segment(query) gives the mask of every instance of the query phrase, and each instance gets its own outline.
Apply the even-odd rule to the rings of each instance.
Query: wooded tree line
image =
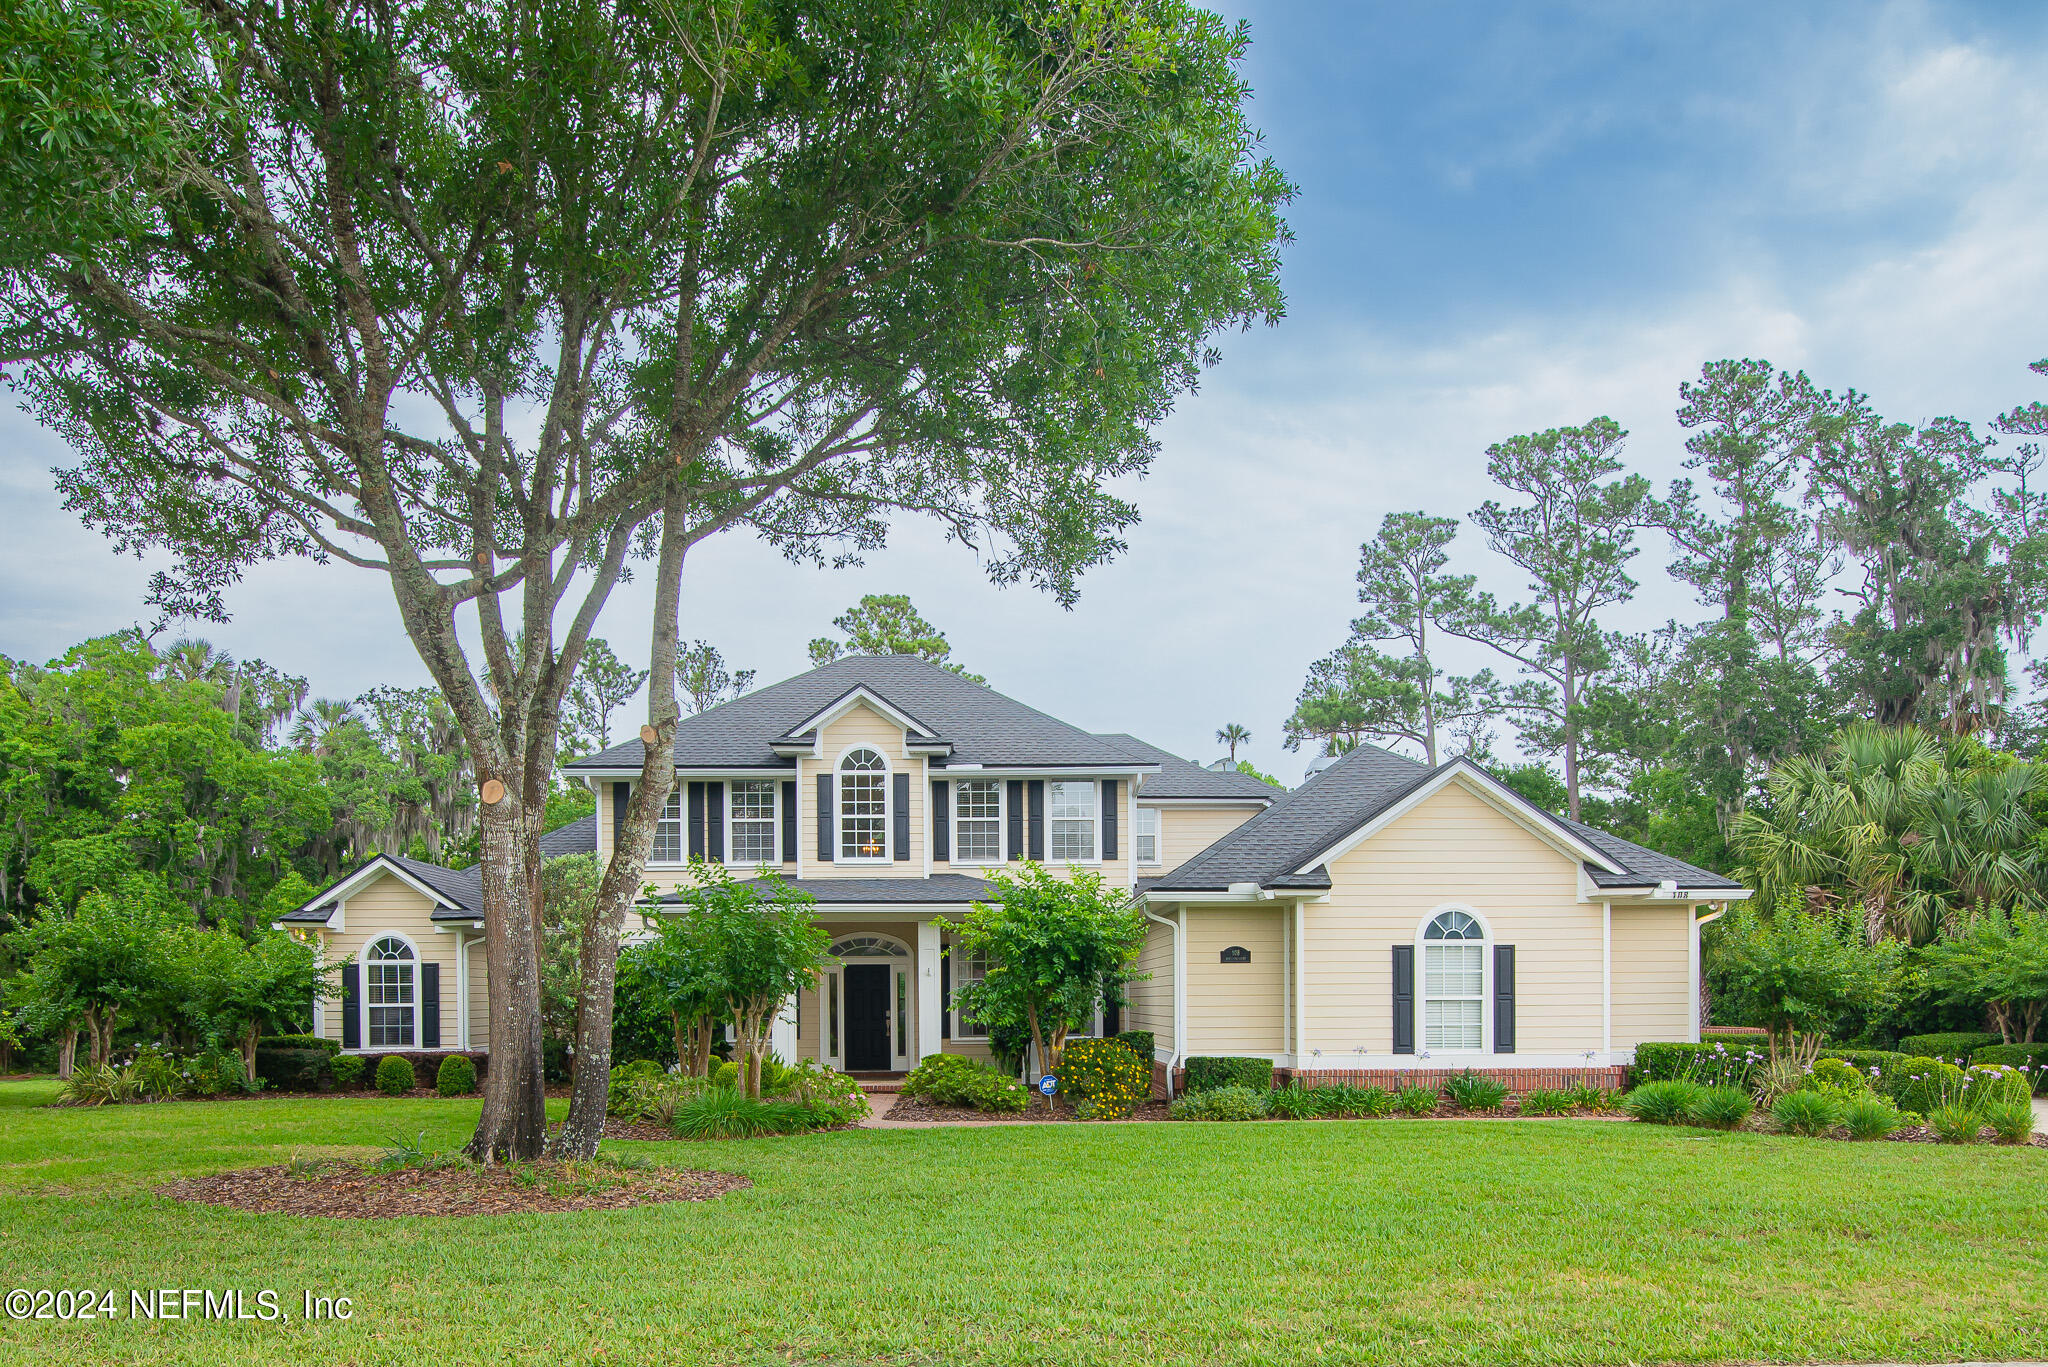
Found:
[[[1313,664],[1288,723],[1289,743],[1339,751],[1364,739],[1407,745],[1433,763],[1463,752],[1486,758],[1503,725],[1533,762],[1505,773],[1534,800],[1709,866],[1733,867],[1730,843],[1782,764],[1804,757],[1827,769],[1829,747],[1846,724],[1913,725],[1935,742],[1970,741],[1981,751],[2032,754],[2044,733],[2041,707],[2014,703],[2017,673],[2045,681],[2021,653],[2048,606],[2048,533],[2038,475],[2048,404],[2025,403],[1992,420],[1988,433],[1950,416],[1917,425],[1885,419],[1859,391],[1836,393],[1764,361],[1714,361],[1678,390],[1690,472],[1661,492],[1624,461],[1625,432],[1610,419],[1509,438],[1487,448],[1487,474],[1501,492],[1468,515],[1486,545],[1525,577],[1518,596],[1500,595],[1459,564],[1457,517],[1391,513],[1361,550],[1357,595],[1364,609],[1343,645]],[[1707,615],[1640,633],[1610,625],[1639,587],[1639,555],[1660,543],[1669,549],[1665,572],[1692,589]],[[1469,642],[1494,655],[1495,666],[1455,675],[1444,664],[1449,642]]]

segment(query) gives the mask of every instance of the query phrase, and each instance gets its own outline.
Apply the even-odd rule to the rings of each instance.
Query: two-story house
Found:
[[[1625,1064],[1639,1041],[1696,1039],[1701,910],[1747,894],[1731,881],[1540,810],[1467,760],[1432,767],[1365,745],[1286,793],[1240,773],[1205,769],[1125,734],[1092,734],[923,661],[900,656],[846,658],[684,719],[674,739],[675,781],[645,875],[673,908],[693,860],[719,861],[747,877],[769,868],[811,896],[833,945],[815,988],[791,1002],[775,1032],[777,1052],[856,1072],[902,1071],[934,1051],[986,1056],[986,1036],[953,1006],[953,988],[983,968],[950,952],[952,924],[991,892],[986,872],[1016,859],[1098,871],[1139,898],[1151,925],[1127,1006],[1095,1024],[1152,1030],[1162,1076],[1191,1054],[1257,1054],[1297,1071],[1376,1075],[1473,1067],[1510,1073],[1525,1082]],[[341,1001],[322,1004],[321,1029],[350,1049],[489,1047],[477,875],[381,856],[287,917],[352,959]],[[597,815],[548,836],[550,855],[588,849],[605,858],[643,760],[638,739],[564,767],[598,792]]]

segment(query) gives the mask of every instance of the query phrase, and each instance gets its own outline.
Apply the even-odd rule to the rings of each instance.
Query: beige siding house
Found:
[[[937,1051],[987,1057],[987,1038],[953,1007],[953,986],[979,970],[951,953],[953,925],[992,890],[984,875],[1014,860],[1097,872],[1138,899],[1149,920],[1135,983],[1087,1027],[1150,1030],[1163,1083],[1193,1055],[1259,1055],[1300,1074],[1395,1075],[1471,1067],[1534,1080],[1626,1065],[1638,1042],[1697,1038],[1698,926],[1745,891],[1729,880],[1540,810],[1464,759],[1433,767],[1363,745],[1288,793],[1230,769],[1203,768],[1126,734],[1091,734],[911,657],[850,657],[685,719],[675,738],[675,780],[645,876],[656,892],[649,915],[680,911],[695,861],[723,863],[742,877],[772,871],[809,895],[833,946],[815,987],[792,1000],[775,1030],[777,1052],[855,1072],[896,1072]],[[321,1004],[321,1030],[351,1049],[488,1048],[489,1026],[477,877],[410,861],[380,858],[286,917],[352,960],[343,1000]],[[550,855],[590,849],[605,858],[645,756],[637,740],[565,767],[599,794],[597,815],[548,836]]]

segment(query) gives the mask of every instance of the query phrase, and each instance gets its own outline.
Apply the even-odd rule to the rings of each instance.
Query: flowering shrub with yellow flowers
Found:
[[[1068,1039],[1056,1073],[1061,1093],[1075,1102],[1077,1116],[1084,1119],[1125,1117],[1150,1095],[1152,1072],[1150,1061],[1141,1058],[1131,1047],[1113,1039]]]

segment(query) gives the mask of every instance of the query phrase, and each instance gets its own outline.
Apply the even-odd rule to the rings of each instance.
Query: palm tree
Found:
[[[187,636],[178,638],[165,647],[159,656],[161,677],[186,682],[208,682],[226,685],[236,676],[236,662],[231,655],[201,638]]]
[[[1228,723],[1214,734],[1218,743],[1225,744],[1228,748],[1230,761],[1235,762],[1235,751],[1238,745],[1246,743],[1251,739],[1251,733],[1241,725],[1236,723]]]
[[[290,743],[302,752],[322,756],[329,753],[335,736],[346,729],[362,727],[364,720],[350,700],[316,699],[301,710],[290,734]]]
[[[2010,910],[2040,907],[2043,863],[2038,841],[2039,827],[2028,800],[2042,785],[2042,770],[2035,765],[2015,764],[2001,770],[1951,774],[1926,798],[1921,821],[1905,838],[1914,870],[1946,884],[1953,894],[1941,899],[1950,922],[1972,907],[1991,906]]]

